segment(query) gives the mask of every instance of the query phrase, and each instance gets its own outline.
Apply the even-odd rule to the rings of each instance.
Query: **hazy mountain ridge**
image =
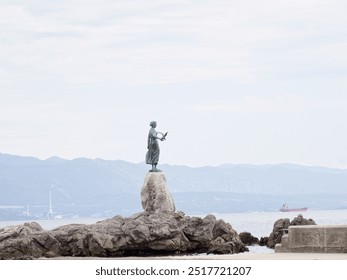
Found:
[[[278,164],[280,165],[238,165],[214,167],[192,168],[187,167],[165,166],[165,172],[170,175],[170,180],[177,185],[176,191],[188,191],[188,189],[181,189],[184,185],[179,185],[177,181],[183,176],[186,183],[194,188],[190,191],[225,191],[237,193],[300,194],[347,193],[347,170],[339,169],[337,170],[328,168],[316,167],[311,167],[296,165]]]
[[[166,173],[169,189],[173,193],[178,209],[204,213],[206,211],[220,212],[231,211],[264,211],[278,209],[283,202],[291,202],[291,206],[314,206],[323,208],[347,206],[347,170],[318,167],[310,167],[290,164],[268,165],[224,165],[217,167],[208,167],[194,168],[183,166],[164,165],[159,166]],[[144,177],[149,168],[145,163],[135,164],[119,160],[88,159],[82,158],[67,160],[56,157],[52,157],[44,161],[33,157],[23,157],[4,154],[0,154],[0,205],[29,205],[32,212],[43,213],[47,211],[49,191],[51,192],[56,213],[87,215],[101,215],[107,213],[132,213],[136,211],[141,211],[140,198],[140,192]]]

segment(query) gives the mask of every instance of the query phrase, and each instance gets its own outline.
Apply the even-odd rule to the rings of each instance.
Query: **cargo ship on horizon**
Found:
[[[308,210],[308,208],[307,207],[299,208],[289,208],[287,204],[285,204],[287,203],[283,204],[281,208],[280,207],[279,211],[284,212],[303,212]]]

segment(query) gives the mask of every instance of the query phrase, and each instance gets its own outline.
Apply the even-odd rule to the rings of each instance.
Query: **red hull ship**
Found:
[[[283,204],[283,205],[279,210],[279,211],[284,212],[303,212],[308,210],[308,208],[307,207],[299,208],[288,208],[288,205],[287,204]]]

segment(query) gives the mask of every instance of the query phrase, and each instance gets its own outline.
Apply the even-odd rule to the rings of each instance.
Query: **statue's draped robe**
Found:
[[[146,164],[153,164],[151,165],[157,164],[159,160],[159,156],[160,152],[158,140],[156,139],[157,135],[157,133],[153,127],[152,129],[150,129],[148,137],[148,150],[146,154]]]

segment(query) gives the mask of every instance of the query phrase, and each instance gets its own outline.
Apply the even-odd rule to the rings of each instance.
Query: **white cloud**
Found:
[[[216,124],[226,135],[220,141],[218,151],[201,154],[201,150],[208,150],[214,135],[209,138],[209,143],[201,142],[195,150],[196,162],[227,163],[229,158],[242,161],[255,159],[241,136],[246,133],[251,143],[254,131],[264,130],[268,133],[260,137],[264,144],[264,151],[258,151],[258,160],[271,161],[291,159],[293,153],[285,154],[283,145],[309,143],[314,135],[321,139],[310,153],[318,156],[321,147],[333,141],[321,136],[318,123],[328,120],[324,127],[328,129],[331,122],[331,135],[336,135],[341,143],[347,138],[338,126],[345,117],[345,99],[338,95],[346,92],[347,36],[346,3],[342,1],[306,0],[279,1],[271,0],[218,0],[214,1],[140,0],[97,0],[24,1],[0,1],[0,87],[1,147],[22,154],[38,153],[47,156],[54,154],[62,156],[103,156],[112,151],[115,158],[132,153],[131,160],[137,161],[138,155],[126,148],[129,144],[141,145],[134,139],[119,140],[134,134],[133,129],[142,130],[140,123],[159,118],[179,134],[182,123],[189,123],[199,139],[206,139],[206,124]],[[291,135],[283,130],[283,137],[268,139],[280,126],[280,120],[295,130],[298,126],[304,140],[296,142],[286,138]],[[187,140],[171,134],[181,147],[172,146],[171,158],[181,158],[179,151]],[[311,158],[318,163],[317,156],[309,157],[304,146],[295,160]],[[238,149],[229,146],[234,137],[233,133],[239,133]],[[336,146],[334,154],[341,153],[340,144]],[[311,127],[314,133],[305,133],[305,127]],[[187,155],[185,160],[192,162],[195,157]],[[257,114],[257,118],[248,118],[247,114]],[[26,145],[20,146],[24,138],[29,140]],[[269,150],[277,145],[276,155]],[[76,149],[69,148],[70,141]],[[105,143],[100,148],[98,141]],[[245,126],[253,129],[247,132]],[[232,123],[236,118],[240,122]]]
[[[254,95],[248,95],[241,98],[241,100],[235,101],[231,103],[202,104],[194,105],[192,108],[193,111],[224,113],[228,112],[231,113],[243,113],[247,114],[252,113],[258,114],[259,113],[295,113],[302,112],[308,109],[312,110],[312,108],[321,108],[321,104],[317,102],[312,102],[312,99],[309,99],[304,96],[290,94],[279,94],[277,95],[266,96]]]
[[[291,60],[302,59],[301,67],[306,68],[305,63],[316,62],[322,68],[339,62],[325,59],[321,49],[331,52],[337,47],[341,50],[346,42],[342,37],[331,47],[325,42],[323,37],[329,30],[324,15],[331,13],[326,7],[338,7],[338,2],[296,1],[285,2],[271,1],[222,1],[200,2],[197,6],[195,1],[116,1],[63,1],[51,5],[40,1],[35,5],[2,5],[0,15],[0,27],[7,32],[2,35],[0,49],[0,60],[9,64],[7,78],[12,80],[18,77],[18,71],[30,79],[45,79],[46,75],[55,76],[71,83],[84,83],[110,81],[114,80],[125,83],[152,83],[192,81],[211,79],[231,79],[248,81],[257,79],[270,78],[279,72],[284,74],[297,71]],[[341,16],[340,12],[331,21],[335,29],[342,31]],[[312,37],[318,42],[312,47],[305,43]]]

